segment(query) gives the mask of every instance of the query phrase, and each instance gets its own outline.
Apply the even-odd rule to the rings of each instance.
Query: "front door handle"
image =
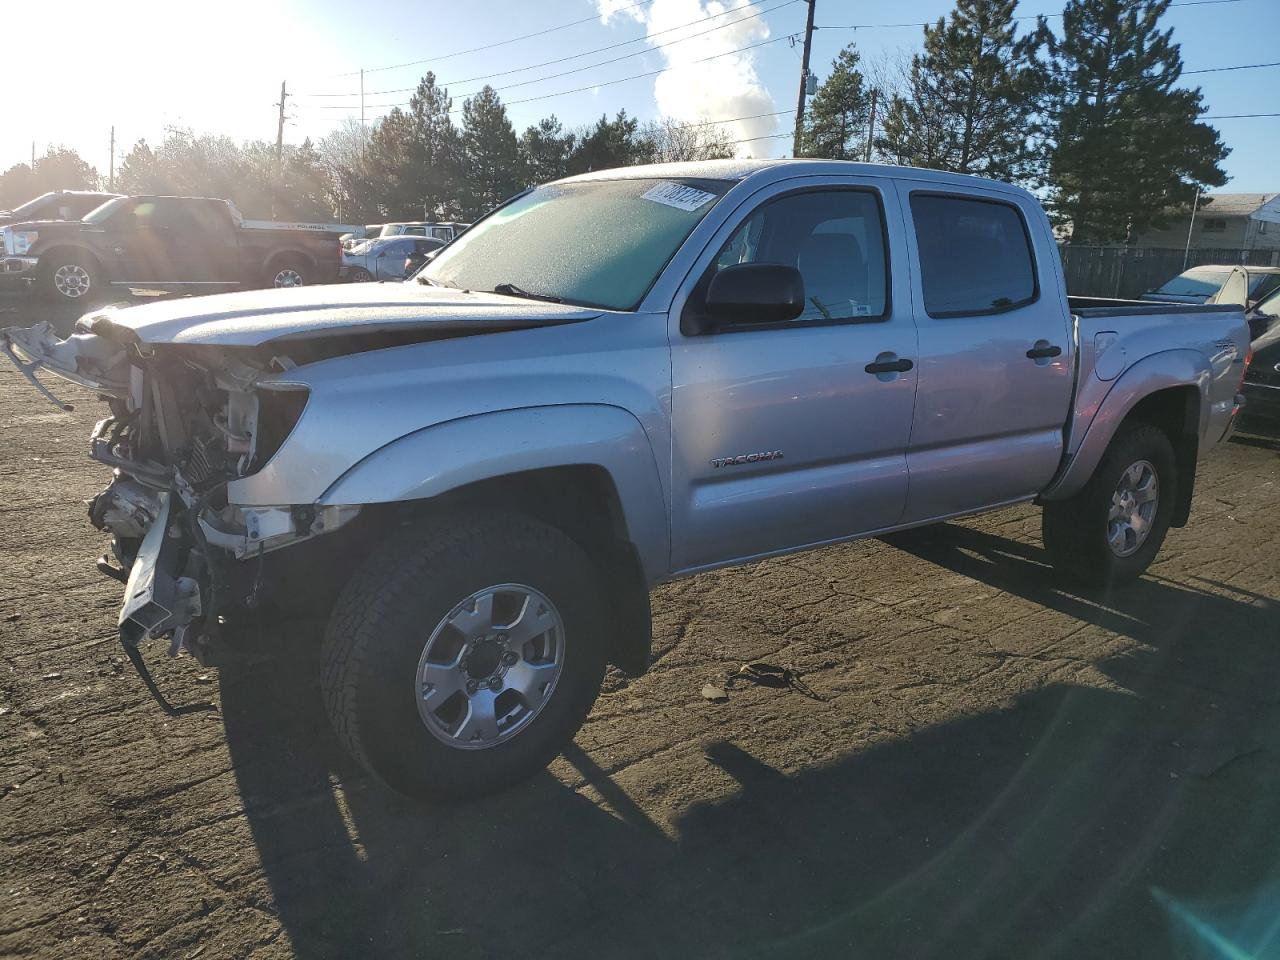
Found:
[[[864,368],[867,373],[872,374],[901,373],[909,371],[913,368],[913,362],[909,359],[889,359],[894,354],[881,354],[876,361],[868,364]]]
[[[1058,357],[1062,351],[1060,346],[1050,344],[1047,340],[1038,340],[1033,347],[1026,352],[1027,358],[1035,360]]]

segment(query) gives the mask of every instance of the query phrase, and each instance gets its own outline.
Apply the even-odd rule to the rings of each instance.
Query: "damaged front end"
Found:
[[[38,379],[43,371],[95,391],[111,411],[90,434],[90,456],[112,470],[112,481],[88,506],[91,523],[112,535],[111,552],[97,561],[98,569],[127,585],[119,617],[120,641],[149,689],[168,712],[175,712],[154,687],[138,649],[144,640],[168,639],[171,657],[186,649],[204,664],[222,662],[227,649],[221,634],[229,616],[256,608],[262,600],[264,555],[336,530],[354,518],[360,508],[312,505],[244,506],[228,502],[228,484],[263,468],[302,417],[309,395],[304,387],[263,379],[294,367],[290,358],[247,348],[142,343],[132,329],[112,322],[109,311],[80,321],[76,335],[60,340],[48,324],[0,332],[0,347],[40,393],[64,410],[72,409]]]

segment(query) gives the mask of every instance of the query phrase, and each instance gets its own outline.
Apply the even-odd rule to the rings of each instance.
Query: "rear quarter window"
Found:
[[[1030,239],[1022,216],[1015,206],[998,201],[936,194],[912,193],[910,201],[919,254],[921,281],[926,312],[934,318],[980,315],[1004,312],[1034,302],[1039,294]]]

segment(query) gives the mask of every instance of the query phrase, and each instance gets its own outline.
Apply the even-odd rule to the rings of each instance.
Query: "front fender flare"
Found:
[[[1057,475],[1038,499],[1045,501],[1067,500],[1084,487],[1092,475],[1120,425],[1139,402],[1160,390],[1182,387],[1196,387],[1200,398],[1196,428],[1196,437],[1204,436],[1208,411],[1207,395],[1212,372],[1202,357],[1193,350],[1173,350],[1156,354],[1137,362],[1118,378],[1101,402],[1074,454],[1065,459]]]
[[[423,500],[481,481],[538,469],[583,465],[603,467],[615,486],[629,538],[634,545],[648,583],[664,576],[671,560],[666,504],[654,451],[640,422],[624,408],[600,404],[572,404],[522,408],[469,416],[427,427],[383,446],[347,470],[317,501],[320,505],[358,505]]]

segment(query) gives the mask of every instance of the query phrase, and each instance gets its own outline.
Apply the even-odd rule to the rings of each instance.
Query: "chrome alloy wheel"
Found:
[[[90,274],[82,265],[75,263],[70,263],[59,266],[53,275],[53,283],[56,290],[59,294],[69,299],[79,299],[88,293],[92,282]]]
[[[273,283],[276,288],[296,287],[304,285],[304,280],[301,274],[291,267],[286,267],[278,271],[274,278]]]
[[[1107,519],[1107,539],[1112,552],[1119,557],[1129,557],[1142,546],[1151,532],[1159,502],[1159,479],[1153,464],[1145,459],[1130,465],[1123,473],[1112,496],[1111,506]]]
[[[422,650],[416,678],[417,707],[423,723],[438,740],[457,749],[483,749],[505,742],[527,726],[549,702],[564,665],[564,623],[557,609],[545,595],[526,585],[507,583],[478,590],[451,611],[435,627]]]

